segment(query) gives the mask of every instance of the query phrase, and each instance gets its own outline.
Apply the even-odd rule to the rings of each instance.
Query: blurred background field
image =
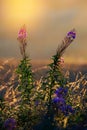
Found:
[[[11,58],[7,59],[5,58],[1,58],[0,61],[0,76],[1,82],[0,84],[3,84],[8,82],[11,77],[12,79],[12,75],[15,74],[15,70],[17,67],[20,61],[19,59]],[[79,63],[75,62],[77,63],[72,62],[74,63],[69,63],[65,61],[65,62],[62,67],[63,68],[63,72],[66,73],[68,70],[69,72],[72,76],[71,77],[72,82],[74,77],[74,76],[80,72],[83,74],[86,74],[87,72],[87,63]],[[35,61],[37,60],[31,60],[32,68],[34,75],[35,79],[39,80],[42,76],[45,76],[48,69],[48,66],[46,65],[49,65],[51,61],[49,60],[50,61],[46,60],[48,61],[42,60],[43,61],[39,60]]]
[[[15,88],[18,84],[17,81],[17,79],[18,81],[17,76],[15,71],[20,61],[19,59],[11,58],[1,58],[0,61],[0,93],[1,95],[5,94],[6,90],[9,89],[9,85],[11,88],[14,82],[14,86]],[[66,62],[66,64],[65,62],[63,66],[62,69],[63,67],[63,72],[64,74],[68,73],[70,82],[74,82],[77,74],[79,73],[83,74],[83,75],[87,73],[87,64],[85,63],[86,64],[78,63],[70,63]],[[47,74],[48,68],[48,66],[47,65],[52,61],[44,61],[44,59],[41,63],[41,59],[39,62],[39,60],[35,61],[37,60],[31,60],[32,67],[34,78],[34,79],[38,81]]]

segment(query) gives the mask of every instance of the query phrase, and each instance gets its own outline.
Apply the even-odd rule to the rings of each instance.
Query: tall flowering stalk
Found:
[[[24,59],[26,57],[26,53],[27,39],[27,33],[25,25],[23,26],[22,27],[19,31],[18,33],[18,37],[17,38],[20,43],[20,50],[21,54],[23,57]]]
[[[53,119],[53,122],[54,122],[54,114],[52,114],[54,110],[53,99],[55,103],[56,102],[60,99],[59,98],[58,96],[55,98],[53,98],[53,97],[55,90],[56,90],[60,87],[65,88],[66,86],[67,81],[66,80],[63,74],[62,73],[61,68],[61,64],[65,63],[64,62],[64,59],[62,57],[63,54],[66,49],[74,40],[76,36],[76,33],[74,28],[73,30],[69,31],[71,32],[68,32],[66,36],[62,42],[62,43],[58,48],[55,55],[52,57],[52,61],[54,61],[50,64],[49,65],[49,69],[48,74],[43,83],[42,84],[42,88],[44,92],[44,100],[46,101],[47,105],[47,115],[51,116],[50,117],[50,119],[48,116],[48,120],[50,120],[52,122]],[[64,102],[65,101],[62,97],[60,102]],[[68,112],[70,109],[70,107],[67,107]],[[51,123],[51,124],[55,124],[53,123]]]
[[[18,115],[20,124],[24,126],[23,127],[27,130],[27,127],[32,126],[30,125],[31,121],[30,123],[31,117],[30,118],[31,114],[31,100],[32,96],[33,84],[33,80],[31,66],[29,57],[26,56],[26,52],[27,40],[27,34],[25,26],[24,26],[19,30],[18,37],[19,38],[17,38],[20,43],[20,50],[22,57],[22,59],[17,69],[17,71],[19,79],[19,83],[18,88],[21,93],[21,97],[20,108]]]
[[[54,87],[55,87],[59,85],[63,87],[66,85],[66,81],[62,73],[61,69],[61,65],[64,61],[63,58],[61,58],[64,52],[68,46],[72,43],[76,36],[76,33],[74,28],[73,30],[69,31],[71,32],[68,32],[66,36],[62,42],[62,43],[58,48],[55,55],[52,57],[53,62],[50,64],[49,65],[50,69],[49,67],[48,78],[47,76],[45,83],[49,86],[45,88],[49,89],[48,93],[49,97],[49,105],[51,103],[52,99],[52,95],[55,89]]]
[[[64,61],[62,57],[63,54],[67,47],[72,43],[76,36],[76,33],[74,28],[73,30],[69,31],[71,32],[68,32],[66,36],[62,42],[62,43],[58,48],[55,55],[52,57],[53,62],[49,65],[50,67],[50,69],[48,73],[48,79],[50,79],[50,87],[49,85],[50,89],[50,93],[49,91],[50,98],[49,96],[49,102],[51,102],[51,98],[53,98],[51,96],[54,90],[53,88],[55,85],[59,85],[63,87],[66,85],[66,80],[63,74],[62,73],[61,69],[61,65]]]

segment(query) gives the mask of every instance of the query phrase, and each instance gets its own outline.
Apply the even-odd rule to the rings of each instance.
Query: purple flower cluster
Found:
[[[69,37],[73,39],[77,38],[76,37],[76,33],[74,29],[72,31],[68,32],[67,37]]]
[[[13,118],[8,118],[4,123],[4,128],[8,130],[15,130],[16,126],[16,120]]]
[[[63,113],[65,113],[63,114],[67,116],[69,113],[74,113],[74,108],[73,110],[72,106],[66,104],[66,101],[64,97],[67,95],[68,90],[62,87],[58,88],[55,92],[56,96],[57,97],[53,98],[52,102],[53,100],[53,103],[57,110],[59,110]]]
[[[69,90],[62,87],[58,88],[55,92],[55,93],[57,97],[62,97],[66,96],[66,95],[68,91]]]

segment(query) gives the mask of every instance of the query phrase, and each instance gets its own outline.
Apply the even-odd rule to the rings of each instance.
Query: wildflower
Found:
[[[26,53],[27,39],[27,34],[25,26],[24,26],[19,30],[18,34],[18,38],[17,38],[20,43],[21,43],[20,46],[20,50],[21,54],[23,57],[24,59],[26,57]]]
[[[71,105],[67,105],[66,102],[65,98],[64,98],[66,95],[68,91],[66,88],[61,87],[59,88],[55,91],[56,97],[54,97],[52,101],[53,101],[53,104],[56,109],[61,111],[65,116],[69,115],[69,113],[72,113],[73,115],[74,111],[74,110]]]
[[[8,130],[14,130],[16,127],[16,120],[13,118],[8,118],[4,123],[4,128]]]
[[[62,94],[63,90],[63,88],[61,87],[59,88],[55,91],[56,96],[57,95],[58,97],[58,94]]]
[[[65,105],[66,104],[65,99],[61,97],[61,98],[56,97],[54,98],[53,99],[53,103],[57,105],[58,107],[62,105]]]
[[[27,34],[25,26],[24,26],[19,30],[18,35],[18,39],[21,40],[25,39],[27,36]]]
[[[55,93],[58,97],[62,97],[66,95],[68,90],[62,87],[58,88],[55,92]]]
[[[73,39],[77,38],[76,37],[76,33],[74,29],[73,30],[67,33],[67,37],[69,37]]]
[[[53,98],[53,103],[58,103],[59,102],[59,98],[58,97],[54,97],[56,98]]]
[[[73,42],[76,37],[76,32],[74,28],[73,30],[72,30],[69,32],[67,34],[64,39],[63,41],[62,39],[62,44],[58,47],[57,51],[56,56],[61,57],[68,46]]]

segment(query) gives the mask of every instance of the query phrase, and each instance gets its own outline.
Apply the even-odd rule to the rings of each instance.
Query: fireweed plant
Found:
[[[27,130],[29,128],[32,126],[31,121],[32,120],[31,117],[31,112],[32,114],[31,109],[32,109],[31,104],[31,99],[33,95],[31,94],[33,94],[32,89],[33,91],[33,82],[32,73],[30,61],[29,57],[26,54],[27,38],[27,34],[25,26],[24,26],[19,30],[18,37],[19,38],[17,38],[20,43],[20,52],[22,56],[22,59],[17,69],[17,71],[19,78],[19,82],[18,89],[21,93],[21,100],[19,106],[18,119],[18,123],[22,125],[20,126]]]
[[[38,125],[36,127],[37,130],[49,130],[47,129],[54,130],[56,128],[56,121],[58,125],[57,126],[62,127],[63,124],[63,127],[66,127],[67,119],[67,117],[65,122],[64,118],[69,116],[69,115],[74,113],[75,111],[72,107],[68,100],[67,101],[68,92],[67,85],[66,87],[67,81],[62,73],[61,63],[62,65],[64,61],[64,59],[62,57],[63,54],[66,49],[73,41],[76,37],[76,33],[74,29],[68,33],[62,42],[62,43],[58,48],[55,55],[52,58],[52,63],[47,66],[49,66],[49,70],[47,74],[47,77],[42,80],[42,84],[41,89],[42,90],[44,91],[41,93],[45,103],[44,104],[45,108],[46,106],[46,110],[43,119],[42,117],[42,122]],[[40,96],[40,93],[39,94]]]

